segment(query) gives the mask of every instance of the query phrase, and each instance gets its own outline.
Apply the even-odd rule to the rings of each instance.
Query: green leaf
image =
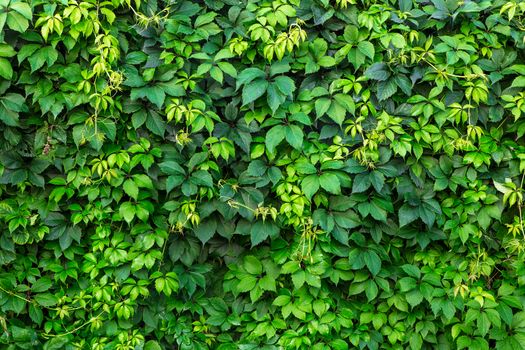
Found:
[[[70,339],[67,337],[53,337],[44,344],[43,350],[61,350],[68,347],[65,346],[70,343]]]
[[[237,71],[233,65],[231,63],[223,61],[224,62],[218,62],[217,64],[220,69],[225,73],[229,75],[234,78],[237,77]]]
[[[352,114],[356,113],[355,112],[355,104],[354,100],[351,96],[343,94],[337,94],[334,96],[334,100],[348,112]]]
[[[3,79],[9,80],[11,79],[13,75],[13,71],[12,67],[10,63],[6,58],[0,57],[0,77],[5,78]]]
[[[178,174],[185,175],[186,173],[185,171],[177,162],[173,161],[167,161],[159,164],[159,167],[161,171],[165,174],[171,175]]]
[[[316,114],[317,118],[319,118],[323,116],[328,110],[330,107],[331,103],[332,103],[330,99],[326,98],[320,98],[316,100],[315,105]]]
[[[375,54],[375,52],[374,45],[371,43],[367,41],[361,41],[360,43],[359,41],[358,47],[359,51],[371,59],[373,59]]]
[[[255,68],[251,67],[253,68],[248,68],[242,71],[238,76],[236,83],[236,89],[239,89],[240,86],[247,84],[256,79],[262,80],[261,79],[265,78],[266,75],[264,71],[263,71],[258,68]]]
[[[39,293],[44,292],[51,288],[52,284],[52,282],[50,278],[46,277],[43,277],[39,279],[32,285],[31,290],[34,293]]]
[[[274,83],[275,85],[282,94],[288,96],[292,96],[292,95],[295,90],[295,85],[294,81],[290,78],[286,76],[279,76],[274,79]]]
[[[366,283],[365,291],[368,301],[372,301],[372,300],[376,299],[379,290],[377,284],[372,280],[368,280]]]
[[[30,317],[32,321],[39,325],[42,323],[44,316],[43,317],[43,312],[41,308],[31,303],[28,308],[29,314]]]
[[[265,142],[268,152],[272,153],[272,155],[275,151],[276,146],[280,144],[285,138],[285,127],[280,125],[276,125],[271,129],[267,132]]]
[[[246,105],[254,101],[263,95],[266,91],[268,87],[268,81],[263,79],[259,79],[245,85],[242,91],[242,97],[243,105]]]
[[[415,220],[419,217],[419,215],[418,211],[414,208],[406,204],[403,204],[399,210],[398,214],[400,227],[406,226],[407,225]]]
[[[120,205],[119,212],[119,213],[129,225],[133,219],[135,215],[136,211],[136,207],[129,202],[125,202]]]
[[[266,164],[263,161],[259,160],[255,160],[251,162],[250,162],[248,166],[247,171],[248,175],[256,177],[260,177],[264,175],[266,172],[268,168]]]
[[[164,103],[165,97],[165,93],[163,89],[159,86],[147,86],[149,87],[145,87],[146,92],[145,95],[149,101],[150,101],[154,104],[160,109]]]
[[[194,229],[194,231],[196,236],[202,243],[203,244],[207,243],[213,236],[215,233],[217,229],[217,221],[215,220],[206,220],[202,222]]]
[[[212,67],[210,71],[210,76],[215,80],[221,84],[222,84],[224,78],[223,73],[221,69],[217,67]]]
[[[253,224],[250,232],[252,247],[258,245],[269,237],[274,237],[278,234],[280,230],[278,226],[274,223],[267,221],[258,220]]]
[[[512,83],[511,86],[512,87],[522,88],[525,87],[525,76],[519,76],[515,78]]]
[[[43,294],[36,294],[34,297],[38,304],[44,307],[50,307],[56,305],[58,302],[58,298],[54,295],[49,293],[45,293]]]
[[[365,264],[369,270],[373,275],[377,275],[379,272],[381,268],[381,260],[377,254],[373,251],[366,251],[363,256],[363,257]]]
[[[304,178],[301,182],[301,189],[308,199],[311,199],[313,195],[317,192],[318,192],[320,185],[320,181],[318,176],[316,175],[309,175]]]
[[[285,129],[285,136],[288,143],[293,147],[297,149],[299,149],[302,147],[304,135],[302,129],[299,127],[295,125],[288,125]]]
[[[375,63],[369,67],[365,72],[364,75],[368,78],[374,80],[380,81],[384,81],[388,79],[390,75],[390,74],[387,67],[385,63]]]
[[[352,192],[356,193],[360,193],[365,191],[371,186],[371,182],[369,174],[359,174],[355,176],[352,188]]]
[[[267,99],[268,105],[271,109],[274,114],[280,106],[286,101],[286,95],[280,92],[276,86],[276,85],[272,83],[268,86],[267,93]]]
[[[304,284],[306,280],[306,275],[305,271],[301,270],[292,274],[292,282],[296,290],[300,289]]]
[[[150,131],[159,136],[164,137],[164,134],[166,129],[166,125],[164,121],[159,115],[159,114],[152,110],[148,112],[148,116],[146,120],[146,126]]]
[[[407,264],[406,264],[402,266],[401,267],[405,273],[406,273],[410,276],[415,278],[418,279],[421,277],[421,273],[418,267],[413,265]]]
[[[30,20],[32,19],[32,11],[30,6],[26,3],[21,1],[16,1],[18,2],[11,1],[10,5],[9,5],[11,9],[17,12],[22,15],[25,19]]]
[[[335,174],[327,172],[325,172],[320,176],[319,181],[320,185],[322,188],[330,193],[335,194],[340,194],[341,190],[341,185],[338,176]]]
[[[377,95],[379,99],[379,101],[383,101],[389,98],[394,95],[397,91],[397,85],[394,79],[390,79],[386,81],[382,81],[378,82],[377,87]]]
[[[477,319],[477,326],[479,331],[482,336],[485,336],[488,332],[490,328],[491,324],[491,323],[486,313],[487,312],[481,312],[478,318]]]
[[[423,300],[423,296],[419,290],[415,289],[406,294],[405,296],[407,301],[411,306],[412,307],[414,307],[420,304]]]
[[[143,350],[162,350],[162,348],[157,341],[153,340],[150,340],[145,343]]]
[[[346,108],[336,101],[333,101],[328,109],[327,113],[330,118],[340,126],[342,126],[343,122],[344,122],[347,111]]]
[[[244,257],[244,261],[243,265],[247,272],[253,275],[259,275],[263,272],[263,267],[260,261],[255,256],[249,255]]]
[[[26,31],[29,27],[29,23],[28,19],[25,18],[23,14],[16,12],[10,11],[12,12],[8,13],[7,20],[6,22],[9,28],[15,31],[22,33]]]
[[[123,186],[124,192],[130,196],[132,198],[136,200],[138,197],[139,192],[139,188],[132,179],[126,179],[128,180],[124,181]]]
[[[237,290],[240,292],[248,292],[250,291],[256,286],[257,280],[255,277],[251,276],[246,276],[242,278],[237,286]]]
[[[153,183],[150,177],[144,174],[136,174],[132,176],[135,183],[136,183],[138,187],[143,188],[152,189],[154,188]]]

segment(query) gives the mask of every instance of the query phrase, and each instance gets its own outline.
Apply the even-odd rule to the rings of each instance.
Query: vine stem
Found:
[[[28,303],[31,303],[32,301],[17,294],[11,291],[7,290],[0,286],[0,291],[4,292],[10,295],[20,299]]]
[[[8,290],[0,286],[0,291],[22,300],[26,302],[27,303],[33,303],[33,301],[22,296],[14,292]],[[41,306],[42,307],[49,310],[57,311],[62,310],[60,309],[62,308]],[[76,310],[84,308],[82,307],[72,307],[74,308],[69,308],[69,310]]]
[[[60,337],[75,333],[76,332],[86,326],[90,324],[99,318],[105,311],[101,311],[97,316],[93,317],[79,326],[71,330],[64,333],[56,334],[43,334],[42,336],[46,338],[56,337]]]

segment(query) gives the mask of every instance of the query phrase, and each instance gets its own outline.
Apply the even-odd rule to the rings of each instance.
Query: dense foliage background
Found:
[[[195,1],[0,0],[0,342],[2,349],[147,349],[477,349],[525,350],[525,233],[522,216],[525,169],[525,39],[525,3],[520,1],[420,0],[217,0]]]

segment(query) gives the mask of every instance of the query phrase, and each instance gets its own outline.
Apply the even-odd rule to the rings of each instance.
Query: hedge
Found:
[[[523,222],[525,165],[525,2],[501,0],[167,0],[0,0],[0,342],[2,349],[133,350],[185,349],[307,349],[318,350],[371,349],[525,349],[525,231]]]

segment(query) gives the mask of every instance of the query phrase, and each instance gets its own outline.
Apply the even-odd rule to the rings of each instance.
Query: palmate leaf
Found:
[[[0,227],[1,343],[7,348],[56,350],[71,347],[159,349],[378,349],[522,349],[525,342],[523,237],[523,174],[525,170],[525,61],[522,51],[522,21],[525,9],[520,1],[375,0],[365,7],[360,1],[250,1],[246,4],[230,0],[183,1],[170,4],[157,1],[99,2],[0,0]]]

